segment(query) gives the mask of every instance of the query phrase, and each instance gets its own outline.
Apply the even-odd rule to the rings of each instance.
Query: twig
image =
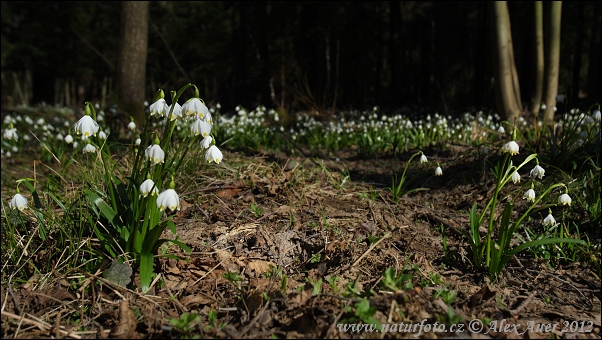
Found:
[[[337,323],[345,312],[348,306],[351,304],[352,300],[348,300],[344,308],[342,308],[338,315],[336,317],[332,324],[329,327],[324,337],[325,338],[332,338],[332,333],[335,331]]]
[[[33,319],[25,318],[25,316],[21,316],[5,311],[0,311],[0,314],[5,317],[16,319],[20,322],[33,325],[44,331],[49,331],[52,327],[51,325],[41,320],[33,320],[38,318],[33,316],[28,313],[26,315]],[[57,329],[57,332],[64,335],[69,336],[76,339],[81,339],[81,336],[78,335],[71,332],[65,331],[66,330]]]
[[[510,313],[513,315],[517,315],[532,301],[534,297],[537,293],[537,291],[533,291],[516,309],[512,310],[510,310]]]
[[[386,238],[387,238],[392,234],[389,232],[387,232],[384,236],[377,241],[365,252],[354,262],[352,266],[355,266],[369,253],[380,243]]]

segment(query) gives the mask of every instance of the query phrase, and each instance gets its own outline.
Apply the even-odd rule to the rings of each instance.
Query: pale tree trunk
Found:
[[[533,49],[534,61],[533,65],[535,74],[534,75],[535,85],[531,100],[531,113],[538,114],[540,108],[543,91],[544,69],[544,52],[543,29],[543,14],[542,1],[534,1],[534,8],[535,12],[534,19],[534,38]]]
[[[149,5],[149,1],[123,1],[121,11],[121,37],[118,57],[117,76],[118,95],[119,107],[134,118],[138,126],[144,125],[145,117],[143,104],[146,98],[146,65],[148,46],[148,27]]]
[[[556,98],[558,90],[559,63],[560,55],[560,39],[561,15],[562,1],[554,1],[550,3],[550,7],[549,24],[546,26],[549,27],[546,51],[546,59],[544,97],[544,102],[546,106],[543,117],[544,123],[549,124],[553,123],[554,119],[554,108],[556,105]]]
[[[493,5],[495,43],[493,57],[494,57],[496,96],[498,110],[501,116],[515,126],[521,113],[521,106],[519,82],[514,59],[509,15],[506,1],[495,1]]]

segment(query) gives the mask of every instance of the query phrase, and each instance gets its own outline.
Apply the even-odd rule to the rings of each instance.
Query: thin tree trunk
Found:
[[[531,107],[530,112],[534,114],[538,114],[541,104],[541,100],[543,92],[544,68],[544,52],[543,29],[543,14],[542,1],[536,1],[534,4],[535,15],[534,16],[534,34],[533,52],[534,60],[533,67],[535,72],[534,77],[535,82],[534,87],[534,91],[531,100]]]
[[[521,110],[520,97],[516,95],[520,93],[518,82],[518,76],[514,62],[509,15],[506,1],[496,1],[493,5],[495,40],[494,53],[495,77],[498,102],[498,108],[500,115],[514,125],[520,115]]]
[[[133,117],[138,125],[142,125],[145,120],[144,109],[144,105],[146,90],[146,65],[148,46],[148,27],[149,5],[149,1],[123,1],[121,11],[121,38],[118,59],[117,75],[118,95],[120,107]]]
[[[544,123],[549,124],[553,123],[554,119],[554,109],[556,105],[556,98],[558,90],[559,63],[560,59],[560,35],[561,15],[562,1],[555,1],[550,3],[549,26],[548,24],[549,29],[546,50],[546,63],[544,95],[544,102],[546,106],[543,117]]]

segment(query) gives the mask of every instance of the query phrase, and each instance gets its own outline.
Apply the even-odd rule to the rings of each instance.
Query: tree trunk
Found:
[[[117,76],[118,96],[119,107],[133,117],[138,126],[143,124],[145,120],[144,109],[144,102],[146,98],[146,66],[148,46],[148,27],[149,5],[149,1],[123,1],[121,11],[121,37],[118,58]]]
[[[553,123],[554,119],[554,108],[556,105],[556,98],[558,90],[559,63],[560,55],[560,35],[561,15],[562,1],[555,1],[550,3],[549,24],[547,27],[549,27],[546,51],[546,62],[544,96],[544,102],[546,106],[543,117],[544,123],[549,124]]]
[[[520,88],[519,90],[518,76],[514,60],[509,15],[506,1],[496,1],[493,5],[495,43],[493,56],[494,56],[496,94],[498,110],[502,118],[515,125],[521,113]]]
[[[601,85],[602,72],[601,72],[599,59],[601,51],[600,49],[601,45],[601,4],[597,0],[594,4],[594,13],[591,37],[589,45],[589,58],[587,87],[588,99],[587,103],[590,105],[596,103],[600,103]]]
[[[533,52],[534,60],[533,64],[534,76],[534,91],[532,95],[530,112],[534,114],[538,114],[540,109],[543,91],[544,69],[544,52],[543,29],[543,14],[542,1],[538,1],[534,2],[534,16],[534,31]]]

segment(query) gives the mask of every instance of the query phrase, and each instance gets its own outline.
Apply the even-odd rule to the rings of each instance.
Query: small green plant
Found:
[[[255,204],[251,204],[251,210],[256,218],[258,218],[263,215],[264,211],[259,205]]]
[[[455,314],[455,312],[453,308],[448,306],[448,310],[446,315],[441,315],[437,318],[441,324],[449,325],[447,326],[456,325],[462,323],[463,321],[462,315]]]
[[[322,286],[323,282],[322,278],[319,279],[314,281],[313,279],[308,277],[307,280],[307,281],[311,286],[312,284],[312,293],[313,295],[317,295],[322,293]]]
[[[355,309],[355,313],[352,317],[341,320],[340,323],[354,323],[359,320],[365,324],[371,325],[378,331],[382,330],[382,324],[374,316],[377,310],[375,307],[371,306],[369,300],[366,298],[364,298],[358,302],[354,305]]]
[[[426,163],[428,158],[422,153],[424,152],[420,151],[413,154],[408,161],[400,178],[398,179],[396,174],[392,179],[391,187],[389,188],[393,197],[394,201],[399,201],[399,199],[405,195],[415,192],[428,190],[428,188],[415,188],[410,190],[406,190],[406,184],[407,186],[406,177],[406,172],[413,158],[419,155],[421,156],[420,163]]]
[[[311,260],[310,258],[310,263],[319,263],[321,260],[321,254],[319,253],[315,253],[317,254],[313,254]]]
[[[398,276],[392,267],[389,267],[383,274],[383,278],[381,284],[384,288],[394,292],[405,289],[413,289],[412,279],[414,277],[410,274],[403,274],[403,270]]]
[[[435,289],[434,296],[436,298],[441,297],[442,300],[448,305],[453,304],[451,303],[455,302],[456,297],[456,293],[452,290],[447,289],[449,288],[444,287],[443,288]]]
[[[192,332],[200,321],[200,316],[196,313],[184,313],[178,318],[173,318],[169,320],[170,324],[174,327],[173,329],[184,334],[184,338],[190,338],[197,339],[201,337],[198,335],[192,337]]]
[[[221,276],[233,284],[237,289],[241,290],[241,283],[243,279],[242,278],[238,273],[229,270]]]

